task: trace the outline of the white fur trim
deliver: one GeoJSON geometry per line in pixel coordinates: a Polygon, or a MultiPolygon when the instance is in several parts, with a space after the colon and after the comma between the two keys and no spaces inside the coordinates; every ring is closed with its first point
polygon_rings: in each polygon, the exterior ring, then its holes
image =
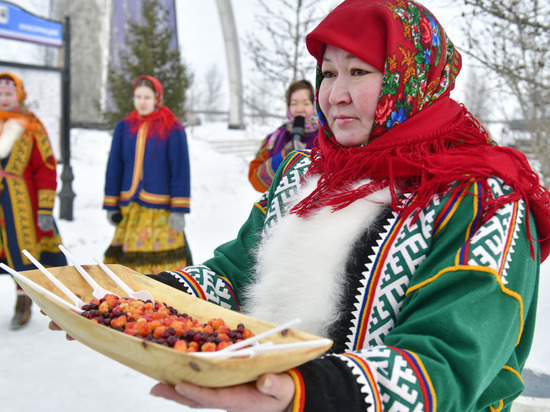
{"type": "MultiPolygon", "coordinates": [[[[387,188],[354,202],[345,208],[334,212],[328,207],[322,208],[306,219],[301,218],[293,214],[287,214],[279,220],[260,245],[256,270],[256,282],[247,289],[245,296],[245,312],[257,318],[280,324],[297,317],[301,319],[298,329],[321,336],[326,336],[327,328],[338,316],[338,308],[343,293],[341,281],[345,271],[345,265],[354,244],[360,236],[376,218],[384,205],[390,201],[390,192],[387,188]]],[[[301,188],[289,207],[291,207],[313,190],[317,182],[313,178],[301,188]]]]}
{"type": "Polygon", "coordinates": [[[3,125],[2,132],[0,136],[0,158],[4,159],[9,155],[14,145],[17,140],[23,133],[25,129],[16,119],[10,119],[5,121],[3,125]]]}

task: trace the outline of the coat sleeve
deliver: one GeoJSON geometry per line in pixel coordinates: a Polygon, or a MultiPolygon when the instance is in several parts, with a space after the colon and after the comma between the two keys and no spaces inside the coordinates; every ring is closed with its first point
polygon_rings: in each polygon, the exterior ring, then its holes
{"type": "Polygon", "coordinates": [[[123,177],[124,168],[123,153],[123,143],[125,122],[122,120],[116,124],[114,131],[106,169],[103,209],[110,210],[114,210],[118,209],[123,177]]]}
{"type": "Polygon", "coordinates": [[[163,272],[151,276],[152,278],[184,291],[194,296],[236,311],[241,311],[242,297],[240,292],[246,284],[250,282],[255,261],[255,249],[265,217],[265,194],[260,201],[255,203],[247,220],[240,229],[236,238],[216,248],[214,252],[214,257],[208,260],[201,265],[188,267],[183,270],[178,270],[163,272]]]}
{"type": "MultiPolygon", "coordinates": [[[[201,265],[187,267],[183,270],[177,270],[162,272],[156,275],[149,275],[154,279],[162,282],[197,297],[233,310],[241,311],[241,307],[243,303],[243,290],[253,279],[257,250],[265,223],[267,207],[275,189],[271,187],[268,191],[264,192],[258,201],[254,203],[248,218],[241,227],[236,238],[216,248],[214,252],[214,257],[208,260],[201,265]]],[[[278,182],[281,178],[285,168],[281,167],[274,178],[278,182]]],[[[287,163],[291,157],[290,155],[284,162],[287,163]]]]}
{"type": "Polygon", "coordinates": [[[267,190],[273,181],[273,179],[278,168],[288,153],[285,153],[284,148],[276,153],[272,153],[271,148],[275,144],[274,140],[284,139],[286,132],[285,126],[283,126],[265,139],[257,152],[254,159],[250,162],[249,169],[249,180],[254,188],[259,192],[263,192],[267,190]]]}
{"type": "MultiPolygon", "coordinates": [[[[534,222],[526,223],[529,216],[523,201],[503,205],[493,217],[484,222],[473,191],[462,197],[454,209],[447,210],[432,234],[429,256],[418,265],[405,293],[406,298],[393,328],[378,345],[368,341],[362,348],[347,353],[327,355],[307,363],[289,372],[296,384],[295,411],[367,410],[371,411],[402,410],[496,411],[509,410],[511,403],[523,390],[521,375],[533,338],[539,270],[539,248],[534,240],[535,256],[531,258],[527,227],[535,228],[534,222]]],[[[394,260],[393,265],[403,264],[394,260]]]]}
{"type": "Polygon", "coordinates": [[[171,131],[168,142],[168,154],[170,165],[170,181],[171,211],[189,213],[190,209],[190,191],[191,187],[190,174],[190,165],[188,147],[186,134],[183,127],[180,123],[178,128],[177,126],[171,131]]]}

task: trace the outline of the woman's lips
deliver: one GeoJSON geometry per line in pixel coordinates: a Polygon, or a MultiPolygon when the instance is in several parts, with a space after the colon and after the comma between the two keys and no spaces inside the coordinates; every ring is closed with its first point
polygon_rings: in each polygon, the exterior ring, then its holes
{"type": "Polygon", "coordinates": [[[338,126],[339,127],[343,127],[347,126],[356,120],[356,118],[355,117],[347,116],[337,116],[335,117],[334,118],[334,125],[338,126]]]}

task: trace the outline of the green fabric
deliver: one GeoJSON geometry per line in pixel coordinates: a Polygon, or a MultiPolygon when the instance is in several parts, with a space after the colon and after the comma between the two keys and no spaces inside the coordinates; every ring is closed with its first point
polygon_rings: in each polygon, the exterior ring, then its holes
{"type": "MultiPolygon", "coordinates": [[[[439,408],[443,410],[464,411],[488,410],[489,406],[497,407],[504,394],[509,398],[516,398],[525,387],[514,371],[520,374],[526,361],[532,342],[535,321],[539,272],[539,248],[535,261],[529,257],[529,245],[524,224],[515,242],[513,254],[520,257],[509,261],[507,284],[500,283],[494,274],[486,271],[486,266],[457,265],[457,252],[463,245],[475,212],[475,197],[469,193],[463,200],[441,232],[433,237],[430,253],[414,273],[409,288],[428,282],[417,290],[410,292],[404,302],[395,327],[386,337],[385,344],[413,351],[420,357],[430,377],[437,395],[439,408]],[[430,282],[433,277],[446,269],[447,272],[430,282]],[[520,322],[523,328],[519,344],[520,322]],[[523,302],[522,313],[518,297],[523,302]],[[503,369],[502,364],[513,370],[503,369]]],[[[475,251],[470,250],[469,258],[475,262],[475,251]]],[[[531,219],[531,228],[536,226],[531,219]]]]}
{"type": "MultiPolygon", "coordinates": [[[[517,219],[511,209],[500,209],[493,219],[479,226],[475,186],[455,202],[455,208],[449,206],[453,200],[449,195],[431,204],[422,214],[439,217],[448,212],[448,217],[432,227],[409,230],[410,218],[400,230],[392,246],[410,242],[409,248],[414,245],[413,237],[426,244],[418,262],[396,270],[410,270],[407,296],[402,303],[397,295],[395,326],[383,337],[383,346],[372,347],[372,343],[354,353],[366,360],[371,368],[387,378],[376,385],[384,396],[384,408],[403,396],[403,388],[397,378],[416,373],[412,368],[398,376],[380,356],[380,348],[394,348],[416,355],[426,372],[437,401],[437,409],[445,411],[478,411],[509,410],[512,400],[519,396],[524,387],[520,377],[532,343],[535,322],[540,258],[538,245],[535,241],[536,258],[531,260],[525,222],[523,201],[519,203],[517,219]],[[514,222],[519,224],[509,247],[502,245],[507,228],[514,222]],[[501,262],[503,250],[507,252],[503,269],[501,262]],[[470,249],[462,255],[461,250],[469,243],[470,249]]],[[[283,199],[288,190],[297,190],[286,182],[279,186],[284,173],[286,180],[293,172],[295,183],[305,170],[292,164],[295,159],[286,159],[278,171],[270,190],[256,203],[236,239],[217,248],[212,259],[205,262],[201,273],[225,278],[232,284],[237,301],[222,299],[226,306],[236,309],[242,304],[240,292],[252,280],[255,255],[262,235],[285,211],[283,199]]],[[[506,190],[496,179],[493,183],[494,192],[498,194],[506,190]]],[[[387,261],[391,261],[394,250],[390,249],[387,261]]],[[[220,296],[207,299],[219,303],[220,296]]],[[[418,390],[417,383],[409,387],[418,390]]],[[[531,229],[536,226],[531,219],[531,229]]]]}

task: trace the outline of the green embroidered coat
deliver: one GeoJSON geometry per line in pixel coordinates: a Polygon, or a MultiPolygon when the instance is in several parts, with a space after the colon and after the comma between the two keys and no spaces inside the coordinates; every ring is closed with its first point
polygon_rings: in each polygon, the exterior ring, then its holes
{"type": "MultiPolygon", "coordinates": [[[[480,187],[474,184],[465,192],[434,198],[430,206],[421,212],[417,220],[403,219],[389,207],[383,207],[372,224],[354,240],[346,258],[341,281],[345,284],[337,302],[338,316],[336,321],[329,320],[325,335],[335,341],[331,352],[289,372],[297,385],[293,411],[436,411],[509,411],[512,401],[524,390],[521,374],[531,346],[535,321],[540,258],[538,244],[534,240],[535,260],[531,257],[526,225],[526,209],[523,201],[503,206],[484,224],[478,198],[480,187]]],[[[245,298],[243,291],[254,283],[259,245],[268,246],[271,232],[288,212],[288,201],[300,188],[300,180],[309,165],[308,153],[295,153],[288,156],[275,177],[273,185],[256,204],[236,239],[217,248],[213,257],[200,266],[187,267],[184,271],[164,272],[158,278],[198,297],[235,310],[242,310],[245,298]]],[[[498,179],[490,179],[490,185],[496,196],[511,190],[498,179]]]]}

